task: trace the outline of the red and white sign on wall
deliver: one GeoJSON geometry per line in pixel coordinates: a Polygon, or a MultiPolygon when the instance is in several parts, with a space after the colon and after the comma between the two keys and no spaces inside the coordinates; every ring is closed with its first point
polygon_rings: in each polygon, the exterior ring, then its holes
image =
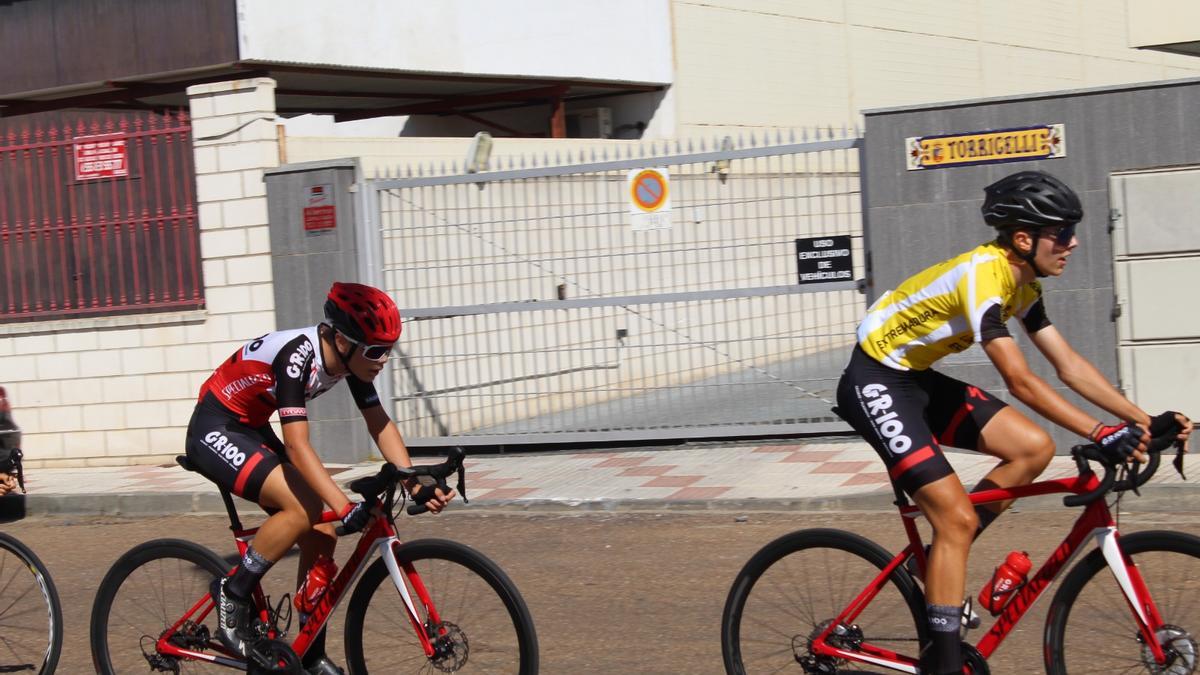
{"type": "Polygon", "coordinates": [[[73,141],[76,180],[82,180],[128,176],[128,155],[125,135],[120,134],[76,137],[73,141]]]}

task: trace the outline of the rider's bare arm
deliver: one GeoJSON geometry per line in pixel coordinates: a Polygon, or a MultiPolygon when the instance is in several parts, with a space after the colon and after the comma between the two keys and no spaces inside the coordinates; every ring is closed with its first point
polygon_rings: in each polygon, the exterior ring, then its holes
{"type": "MultiPolygon", "coordinates": [[[[380,404],[359,410],[368,426],[369,433],[386,460],[394,465],[406,467],[412,465],[411,459],[399,430],[380,404]]],[[[454,490],[444,494],[439,489],[435,498],[428,503],[430,511],[437,513],[454,496],[454,490]]],[[[415,482],[406,482],[405,487],[411,493],[416,486],[415,482]]]]}
{"type": "Polygon", "coordinates": [[[342,513],[350,501],[334,481],[309,441],[308,421],[296,420],[282,423],[282,434],[289,460],[299,471],[305,480],[327,505],[338,513],[342,513]]]}
{"type": "Polygon", "coordinates": [[[1123,396],[1103,375],[1093,364],[1076,352],[1059,332],[1051,325],[1030,335],[1033,342],[1055,368],[1059,378],[1063,383],[1092,403],[1122,420],[1135,422],[1148,428],[1151,416],[1123,396]]]}
{"type": "Polygon", "coordinates": [[[1010,337],[997,337],[983,342],[982,347],[1003,378],[1009,391],[1019,400],[1047,419],[1058,425],[1086,438],[1100,422],[1066,400],[1041,378],[1033,373],[1014,339],[1010,337]]]}

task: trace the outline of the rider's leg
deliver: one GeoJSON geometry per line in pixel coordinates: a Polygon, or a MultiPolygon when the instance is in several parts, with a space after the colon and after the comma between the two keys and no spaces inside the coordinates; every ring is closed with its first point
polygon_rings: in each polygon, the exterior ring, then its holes
{"type": "MultiPolygon", "coordinates": [[[[978,450],[1001,459],[1000,463],[994,468],[973,488],[972,492],[996,488],[1009,488],[1030,484],[1046,469],[1054,455],[1055,446],[1049,434],[1014,407],[1005,407],[994,415],[981,430],[978,446],[978,450]]],[[[1001,513],[1011,505],[1013,500],[976,505],[981,532],[1001,513]]]]}
{"type": "Polygon", "coordinates": [[[923,667],[934,673],[960,673],[963,664],[960,643],[960,627],[961,607],[965,593],[965,580],[968,555],[979,522],[965,490],[956,474],[951,474],[923,486],[913,494],[913,499],[932,526],[933,536],[926,574],[925,592],[931,640],[930,646],[923,659],[923,667]]]}
{"type": "Polygon", "coordinates": [[[239,565],[228,585],[229,592],[241,598],[248,598],[269,567],[279,560],[301,536],[312,529],[312,521],[319,519],[322,508],[322,501],[307,484],[296,468],[289,464],[281,464],[273,469],[264,481],[259,496],[258,504],[274,512],[260,527],[251,546],[248,550],[243,562],[256,556],[267,563],[265,567],[261,565],[239,565]]]}

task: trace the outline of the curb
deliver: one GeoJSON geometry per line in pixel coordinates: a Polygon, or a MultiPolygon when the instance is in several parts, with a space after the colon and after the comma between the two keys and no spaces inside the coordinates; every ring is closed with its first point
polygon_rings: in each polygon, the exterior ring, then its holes
{"type": "MultiPolygon", "coordinates": [[[[501,500],[475,499],[468,506],[452,511],[465,514],[477,512],[520,514],[559,513],[596,514],[626,512],[784,512],[807,513],[838,512],[888,512],[894,510],[894,495],[888,491],[823,497],[797,498],[678,500],[617,498],[596,500],[551,499],[501,500]]],[[[173,515],[225,515],[225,509],[219,493],[207,491],[192,492],[53,494],[9,495],[0,498],[0,522],[28,517],[97,516],[140,518],[173,515]]],[[[1200,485],[1151,485],[1140,497],[1129,493],[1121,499],[1121,512],[1142,513],[1200,513],[1200,485]]],[[[1062,494],[1025,498],[1016,505],[1017,511],[1040,511],[1063,510],[1062,494]]],[[[262,514],[260,510],[248,502],[237,500],[239,511],[249,516],[262,514]]]]}

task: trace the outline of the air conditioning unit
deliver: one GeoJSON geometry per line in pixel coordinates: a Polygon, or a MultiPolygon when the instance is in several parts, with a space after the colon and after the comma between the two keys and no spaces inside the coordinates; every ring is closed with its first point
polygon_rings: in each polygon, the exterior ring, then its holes
{"type": "Polygon", "coordinates": [[[577,138],[612,138],[613,133],[612,110],[607,107],[595,107],[571,112],[566,115],[567,133],[568,137],[577,138]]]}

